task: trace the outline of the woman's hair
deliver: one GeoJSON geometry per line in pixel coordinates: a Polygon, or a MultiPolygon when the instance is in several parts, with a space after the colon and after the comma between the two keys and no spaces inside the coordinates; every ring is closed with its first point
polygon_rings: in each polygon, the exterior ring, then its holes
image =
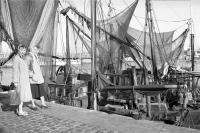
{"type": "Polygon", "coordinates": [[[27,48],[26,45],[22,44],[19,44],[18,46],[18,50],[21,48],[25,48],[26,49],[27,48]]]}
{"type": "Polygon", "coordinates": [[[20,43],[15,46],[17,46],[15,50],[15,54],[17,54],[18,53],[20,48],[24,48],[27,49],[26,45],[20,43]]]}

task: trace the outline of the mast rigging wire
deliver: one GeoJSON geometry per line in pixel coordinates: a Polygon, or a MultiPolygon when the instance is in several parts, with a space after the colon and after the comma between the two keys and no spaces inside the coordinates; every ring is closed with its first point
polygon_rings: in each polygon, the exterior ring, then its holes
{"type": "MultiPolygon", "coordinates": [[[[189,21],[190,19],[189,17],[188,19],[174,20],[170,20],[172,21],[168,20],[156,19],[155,18],[156,21],[169,22],[180,22],[189,21]]],[[[136,18],[145,19],[145,18],[140,16],[134,15],[136,18]]]]}
{"type": "MultiPolygon", "coordinates": [[[[98,29],[104,32],[108,35],[115,39],[121,43],[128,46],[132,48],[136,48],[141,54],[143,54],[137,47],[128,43],[123,40],[122,40],[114,35],[106,31],[102,28],[98,26],[97,27],[98,29]]],[[[72,7],[69,7],[65,9],[60,12],[65,15],[67,11],[68,13],[69,9],[73,10],[75,13],[84,19],[85,22],[86,20],[86,23],[91,23],[90,18],[89,18],[86,16],[85,16],[77,11],[76,9],[72,7]]],[[[76,23],[74,21],[70,19],[73,23],[74,24],[76,23]]],[[[76,26],[80,29],[77,25],[76,26]]],[[[147,57],[146,54],[145,57],[147,57]]]]}
{"type": "MultiPolygon", "coordinates": [[[[151,18],[155,20],[155,24],[156,24],[158,31],[159,37],[160,38],[162,47],[163,47],[164,52],[162,55],[158,41],[158,36],[156,35],[155,34],[156,43],[154,44],[158,44],[155,46],[157,46],[160,56],[160,60],[163,65],[165,60],[166,62],[167,60],[168,65],[169,63],[167,59],[166,48],[165,50],[164,43],[164,39],[162,39],[159,27],[156,19],[155,19],[156,17],[155,12],[152,7],[152,10],[154,18],[153,18],[151,18]],[[163,60],[164,57],[164,62],[163,60]]],[[[152,29],[155,30],[155,28],[152,29]]],[[[154,30],[153,33],[155,32],[154,30]]]]}
{"type": "MultiPolygon", "coordinates": [[[[105,22],[105,18],[103,12],[102,4],[100,0],[99,2],[100,14],[101,14],[100,18],[102,19],[99,19],[103,21],[103,29],[106,30],[106,25],[104,24],[105,22]]],[[[109,40],[107,34],[103,34],[105,35],[106,44],[109,49],[110,53],[109,51],[110,54],[109,55],[112,63],[113,65],[113,61],[111,57],[111,46],[109,44],[109,40]]],[[[111,0],[109,0],[110,3],[108,4],[111,4],[111,0]]]]}

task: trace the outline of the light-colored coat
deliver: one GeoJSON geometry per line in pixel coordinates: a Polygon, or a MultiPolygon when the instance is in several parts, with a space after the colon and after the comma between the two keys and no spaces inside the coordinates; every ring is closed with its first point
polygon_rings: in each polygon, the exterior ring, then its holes
{"type": "Polygon", "coordinates": [[[21,103],[22,102],[30,102],[28,101],[32,100],[32,96],[31,91],[29,77],[29,71],[27,62],[18,55],[17,54],[14,58],[13,63],[13,83],[17,84],[17,89],[16,89],[19,95],[21,103]]]}
{"type": "Polygon", "coordinates": [[[33,84],[40,84],[44,83],[44,80],[41,70],[39,63],[39,59],[37,55],[33,55],[35,54],[30,52],[29,54],[32,56],[33,62],[32,63],[33,75],[34,76],[30,77],[30,83],[33,84]]]}

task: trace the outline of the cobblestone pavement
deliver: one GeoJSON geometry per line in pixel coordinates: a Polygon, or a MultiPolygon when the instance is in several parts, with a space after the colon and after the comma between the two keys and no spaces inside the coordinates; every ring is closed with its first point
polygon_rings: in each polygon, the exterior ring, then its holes
{"type": "Polygon", "coordinates": [[[0,112],[0,133],[119,133],[119,131],[115,131],[98,127],[93,126],[79,122],[70,120],[65,120],[43,114],[40,110],[38,111],[33,111],[26,107],[25,106],[25,110],[28,111],[29,115],[24,117],[20,116],[20,117],[16,115],[13,111],[4,111],[0,112]]]}
{"type": "MultiPolygon", "coordinates": [[[[143,120],[135,120],[132,118],[118,115],[114,114],[109,114],[102,112],[95,111],[69,106],[50,103],[52,102],[46,102],[49,107],[48,109],[43,109],[39,108],[38,111],[34,111],[27,107],[23,109],[29,113],[29,115],[25,117],[18,116],[12,111],[7,111],[4,109],[0,108],[0,133],[200,133],[199,130],[192,129],[173,126],[164,124],[165,123],[143,120]]],[[[0,106],[8,104],[8,98],[0,96],[0,106]]],[[[36,101],[36,105],[40,106],[40,101],[36,101]]]]}

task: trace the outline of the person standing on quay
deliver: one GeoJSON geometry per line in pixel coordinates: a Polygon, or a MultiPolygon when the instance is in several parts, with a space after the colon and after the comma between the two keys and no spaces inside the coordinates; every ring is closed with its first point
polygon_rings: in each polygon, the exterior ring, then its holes
{"type": "MultiPolygon", "coordinates": [[[[31,87],[32,97],[35,99],[40,99],[41,101],[42,106],[40,107],[44,108],[48,108],[45,102],[45,98],[47,95],[44,89],[44,80],[41,70],[39,63],[38,52],[39,54],[39,47],[37,46],[35,46],[31,48],[29,53],[32,58],[32,66],[33,74],[30,78],[31,87]]],[[[35,108],[33,104],[32,103],[33,109],[36,109],[36,106],[35,108]]]]}
{"type": "Polygon", "coordinates": [[[32,96],[31,91],[29,77],[29,72],[28,65],[24,58],[26,57],[24,56],[26,52],[26,46],[22,44],[19,44],[18,46],[17,53],[13,60],[13,82],[16,87],[16,93],[19,99],[19,105],[17,111],[16,110],[17,115],[21,116],[25,116],[29,114],[23,110],[23,103],[26,102],[30,102],[32,100],[32,96]]]}

